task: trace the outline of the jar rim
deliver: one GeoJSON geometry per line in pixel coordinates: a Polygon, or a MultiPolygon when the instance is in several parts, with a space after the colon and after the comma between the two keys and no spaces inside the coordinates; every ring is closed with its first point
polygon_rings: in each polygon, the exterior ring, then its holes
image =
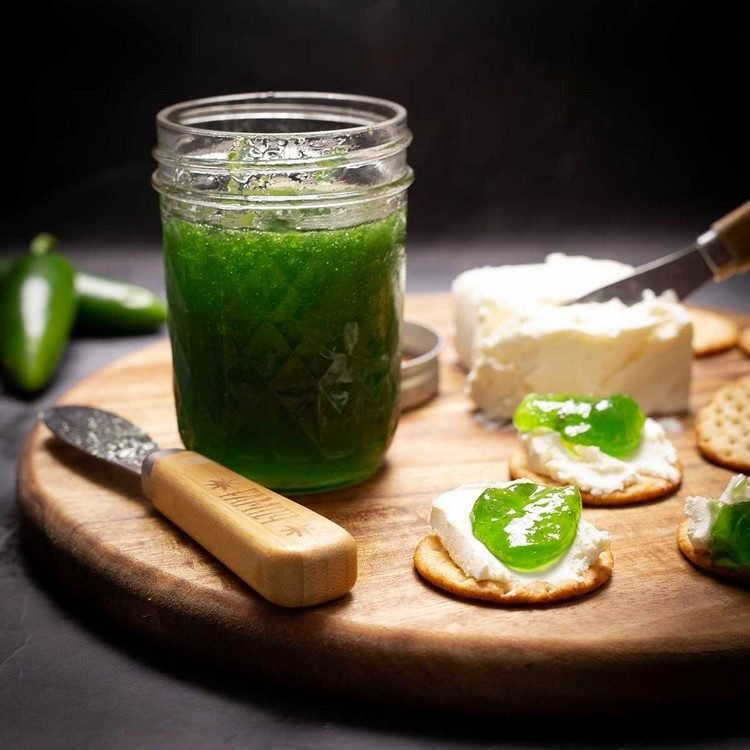
{"type": "Polygon", "coordinates": [[[233,94],[188,100],[164,107],[157,114],[157,126],[175,134],[220,137],[225,138],[233,136],[251,137],[268,135],[267,131],[239,130],[225,130],[197,126],[202,121],[215,121],[223,119],[236,119],[244,114],[247,119],[261,119],[248,117],[251,113],[273,119],[274,113],[279,120],[285,115],[288,120],[292,108],[296,107],[306,115],[333,122],[351,122],[351,126],[319,130],[284,131],[283,136],[306,138],[348,136],[385,130],[405,123],[407,112],[403,106],[387,99],[351,94],[299,91],[268,91],[262,92],[233,94]]]}

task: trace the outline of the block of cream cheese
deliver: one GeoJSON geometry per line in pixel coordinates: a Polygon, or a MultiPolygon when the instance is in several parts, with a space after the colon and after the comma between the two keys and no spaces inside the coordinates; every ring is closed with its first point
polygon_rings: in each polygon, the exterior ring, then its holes
{"type": "Polygon", "coordinates": [[[616,261],[592,259],[584,256],[569,256],[559,253],[547,255],[545,262],[540,264],[523,264],[476,268],[460,274],[454,281],[452,287],[455,321],[455,346],[460,364],[468,370],[471,366],[473,344],[479,316],[479,309],[485,299],[493,300],[495,318],[501,317],[504,311],[509,315],[537,303],[552,304],[563,304],[598,288],[626,277],[632,273],[633,267],[616,261]]]}
{"type": "Polygon", "coordinates": [[[616,299],[607,302],[562,306],[538,304],[510,313],[505,305],[487,298],[481,306],[473,366],[467,380],[468,393],[482,411],[493,418],[510,418],[523,396],[531,392],[577,393],[599,395],[626,394],[635,399],[646,414],[663,414],[687,410],[692,360],[692,326],[688,312],[670,291],[658,296],[646,291],[641,302],[628,306],[616,299]]]}

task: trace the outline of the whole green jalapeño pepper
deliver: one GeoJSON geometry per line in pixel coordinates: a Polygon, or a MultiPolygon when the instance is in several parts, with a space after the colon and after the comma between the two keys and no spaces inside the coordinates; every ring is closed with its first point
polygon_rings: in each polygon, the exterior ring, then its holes
{"type": "Polygon", "coordinates": [[[14,387],[28,393],[37,392],[47,385],[67,344],[75,315],[76,303],[73,268],[63,256],[52,249],[55,243],[54,236],[43,234],[33,239],[28,252],[13,264],[0,294],[0,358],[6,377],[14,387]]]}

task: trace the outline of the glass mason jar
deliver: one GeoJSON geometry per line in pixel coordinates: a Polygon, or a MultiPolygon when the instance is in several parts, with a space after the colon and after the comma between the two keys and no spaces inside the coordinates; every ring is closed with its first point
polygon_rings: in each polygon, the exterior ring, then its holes
{"type": "Polygon", "coordinates": [[[268,487],[292,494],[356,484],[374,473],[392,439],[399,413],[400,333],[403,300],[406,191],[414,176],[405,159],[410,138],[403,106],[374,98],[334,94],[273,92],[209,98],[172,105],[158,113],[153,183],[160,195],[176,404],[180,435],[187,446],[268,487]]]}

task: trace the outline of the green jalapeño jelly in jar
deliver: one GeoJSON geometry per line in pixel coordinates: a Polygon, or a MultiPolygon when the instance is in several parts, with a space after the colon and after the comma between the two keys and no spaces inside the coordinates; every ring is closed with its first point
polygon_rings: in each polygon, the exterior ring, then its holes
{"type": "Polygon", "coordinates": [[[403,300],[406,191],[413,178],[405,156],[410,139],[404,108],[394,103],[366,97],[312,93],[260,93],[204,99],[170,106],[158,113],[155,186],[160,195],[177,415],[180,433],[185,445],[269,487],[294,495],[358,483],[375,472],[393,437],[399,413],[400,329],[403,300]]]}

